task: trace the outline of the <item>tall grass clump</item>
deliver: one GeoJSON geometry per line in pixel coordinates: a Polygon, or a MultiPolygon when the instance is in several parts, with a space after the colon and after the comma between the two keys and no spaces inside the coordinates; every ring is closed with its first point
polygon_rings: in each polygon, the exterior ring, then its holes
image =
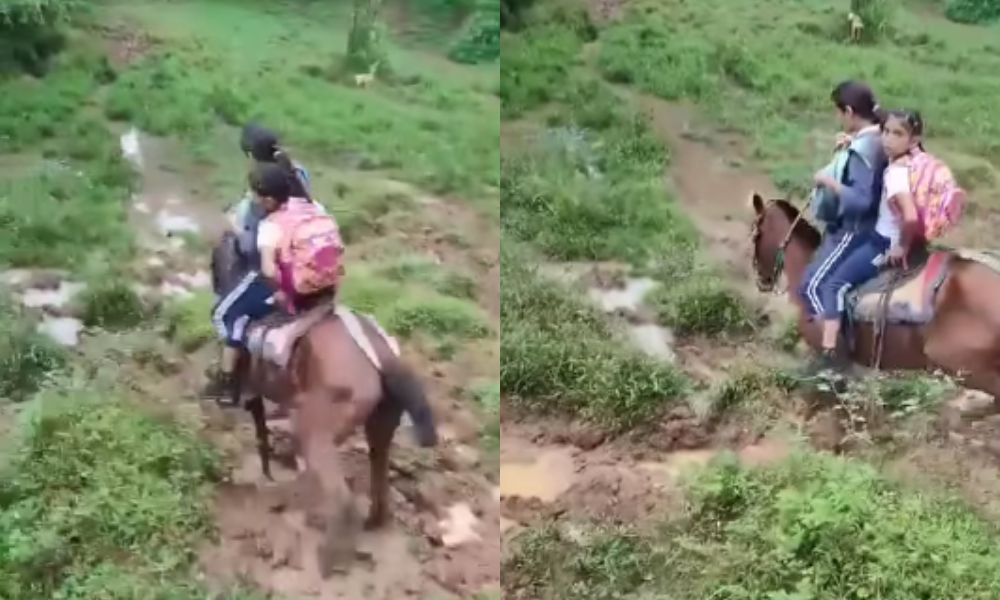
{"type": "Polygon", "coordinates": [[[720,461],[690,486],[688,516],[671,520],[658,530],[642,532],[604,526],[590,533],[570,535],[554,527],[530,531],[515,541],[515,551],[504,567],[512,599],[545,598],[552,600],[604,600],[654,597],[679,600],[792,599],[833,600],[869,598],[912,600],[916,598],[965,598],[986,600],[1000,596],[1000,552],[995,528],[955,501],[928,496],[888,481],[871,465],[809,452],[773,466],[746,470],[727,460],[720,461]]]}
{"type": "Polygon", "coordinates": [[[1000,1],[994,0],[948,0],[945,4],[945,16],[954,22],[969,24],[986,24],[994,22],[1000,19],[1000,1]]]}
{"type": "Polygon", "coordinates": [[[514,409],[533,414],[570,414],[619,431],[649,423],[675,402],[681,399],[686,389],[685,377],[671,365],[659,363],[626,346],[601,314],[558,283],[545,280],[527,264],[525,255],[518,250],[503,249],[500,256],[501,276],[504,285],[501,292],[501,390],[514,409]]]}
{"type": "Polygon", "coordinates": [[[217,457],[189,431],[171,421],[146,414],[141,407],[120,398],[111,390],[97,390],[89,383],[44,393],[32,401],[21,419],[15,442],[5,440],[9,447],[0,482],[0,597],[47,600],[105,598],[119,600],[138,598],[191,600],[206,596],[191,579],[189,570],[201,539],[209,532],[210,482],[216,477],[217,457]]]}
{"type": "Polygon", "coordinates": [[[31,396],[53,377],[58,375],[67,367],[69,360],[68,352],[46,336],[35,329],[35,325],[24,312],[20,310],[13,299],[3,296],[0,300],[0,400],[20,402],[31,396]]]}
{"type": "Polygon", "coordinates": [[[44,74],[52,57],[65,47],[66,40],[61,28],[65,21],[81,4],[76,0],[3,0],[0,4],[0,77],[18,72],[24,72],[37,76],[44,74]]]}

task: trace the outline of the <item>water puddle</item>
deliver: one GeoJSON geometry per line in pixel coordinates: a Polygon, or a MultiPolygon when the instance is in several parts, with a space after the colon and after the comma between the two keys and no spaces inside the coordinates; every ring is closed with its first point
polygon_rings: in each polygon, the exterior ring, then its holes
{"type": "Polygon", "coordinates": [[[120,145],[123,157],[131,163],[135,168],[141,172],[144,168],[144,159],[140,139],[140,133],[134,126],[125,133],[120,136],[120,145]]]}
{"type": "Polygon", "coordinates": [[[631,325],[628,330],[629,338],[635,346],[651,357],[666,362],[674,362],[677,358],[673,348],[675,341],[673,334],[669,329],[653,324],[631,325]]]}
{"type": "Polygon", "coordinates": [[[588,293],[590,298],[605,312],[611,313],[621,310],[633,311],[638,309],[641,305],[645,296],[660,284],[651,278],[631,278],[626,281],[624,286],[619,288],[591,288],[588,293]]]}
{"type": "Polygon", "coordinates": [[[71,302],[73,298],[85,288],[85,284],[63,281],[53,288],[28,288],[22,293],[21,301],[24,306],[30,308],[42,309],[46,308],[55,309],[63,308],[71,302]]]}
{"type": "MultiPolygon", "coordinates": [[[[704,466],[725,450],[704,449],[700,450],[680,451],[671,453],[664,461],[639,463],[636,467],[659,481],[662,485],[673,484],[686,473],[704,466]]],[[[767,465],[784,459],[792,452],[792,445],[780,440],[766,438],[756,443],[746,446],[735,451],[736,456],[741,464],[750,467],[767,465]]]]}
{"type": "Polygon", "coordinates": [[[531,498],[547,502],[553,502],[572,487],[575,479],[576,469],[574,458],[574,450],[569,448],[559,448],[543,452],[535,461],[527,464],[509,463],[500,466],[497,489],[495,495],[501,498],[510,497],[531,498]]]}
{"type": "Polygon", "coordinates": [[[447,508],[447,516],[438,523],[443,533],[441,537],[442,544],[447,548],[454,548],[468,544],[482,541],[481,535],[477,531],[477,527],[480,521],[467,503],[461,502],[447,508]]]}
{"type": "Polygon", "coordinates": [[[155,220],[158,227],[163,235],[170,236],[181,233],[199,233],[201,229],[197,221],[189,216],[171,213],[165,210],[161,210],[157,215],[155,220]]]}
{"type": "Polygon", "coordinates": [[[37,331],[49,337],[59,344],[68,347],[76,347],[80,341],[80,334],[83,329],[83,324],[79,319],[67,317],[53,317],[46,315],[37,327],[37,331]]]}

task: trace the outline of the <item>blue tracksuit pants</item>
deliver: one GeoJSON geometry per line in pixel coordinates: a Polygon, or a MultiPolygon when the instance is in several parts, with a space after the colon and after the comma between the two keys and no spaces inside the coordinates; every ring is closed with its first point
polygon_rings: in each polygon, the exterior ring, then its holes
{"type": "Polygon", "coordinates": [[[857,287],[877,275],[883,264],[891,241],[873,231],[844,231],[826,236],[806,270],[806,274],[798,291],[812,315],[821,317],[825,320],[839,319],[845,308],[844,296],[853,287],[857,287]]]}
{"type": "Polygon", "coordinates": [[[270,286],[262,279],[257,271],[252,271],[217,303],[212,315],[212,321],[221,337],[225,340],[226,345],[233,348],[242,348],[245,344],[246,326],[253,320],[259,319],[271,313],[274,309],[268,301],[274,293],[270,286]]]}

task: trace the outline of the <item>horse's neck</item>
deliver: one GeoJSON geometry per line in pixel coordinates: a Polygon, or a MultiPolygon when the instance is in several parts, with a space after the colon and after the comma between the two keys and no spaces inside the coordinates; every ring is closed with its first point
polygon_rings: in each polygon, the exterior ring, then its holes
{"type": "Polygon", "coordinates": [[[788,292],[791,296],[793,301],[800,302],[796,291],[800,288],[806,269],[817,249],[800,236],[793,235],[786,249],[784,259],[784,270],[788,285],[788,292]]]}

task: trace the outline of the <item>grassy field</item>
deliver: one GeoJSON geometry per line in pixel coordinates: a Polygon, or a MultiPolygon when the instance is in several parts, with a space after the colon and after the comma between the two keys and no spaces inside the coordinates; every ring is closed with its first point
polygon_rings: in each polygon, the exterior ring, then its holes
{"type": "MultiPolygon", "coordinates": [[[[858,45],[848,43],[847,3],[776,1],[743,3],[677,1],[627,3],[619,18],[594,26],[572,4],[535,10],[525,31],[505,38],[500,93],[507,118],[575,126],[589,143],[590,153],[574,152],[560,164],[550,157],[519,168],[505,186],[511,198],[503,221],[507,232],[556,260],[618,260],[673,284],[659,309],[664,322],[682,331],[734,334],[751,317],[713,272],[690,225],[656,180],[671,155],[628,108],[633,92],[693,106],[714,129],[705,136],[710,145],[716,133],[739,138],[746,158],[764,168],[784,191],[800,192],[827,151],[835,124],[828,90],[848,77],[871,81],[884,107],[912,107],[923,111],[929,124],[928,145],[951,161],[963,183],[974,191],[974,214],[991,217],[996,206],[996,81],[997,27],[959,25],[947,21],[935,3],[876,3],[886,26],[858,45]],[[677,318],[690,305],[707,307],[686,322],[677,318]],[[670,273],[657,262],[668,254],[670,273]],[[677,299],[675,289],[693,290],[677,299]]],[[[994,597],[1000,584],[988,565],[998,561],[996,526],[948,494],[891,482],[875,467],[855,459],[829,458],[800,447],[790,459],[768,468],[748,469],[725,457],[685,487],[685,512],[658,525],[606,524],[540,525],[521,534],[503,568],[508,596],[519,600],[764,599],[994,597]]],[[[611,389],[583,388],[591,364],[577,358],[581,371],[543,380],[558,382],[561,395],[532,382],[519,368],[508,386],[517,405],[533,394],[551,394],[577,411],[598,408],[645,423],[657,413],[647,399],[672,395],[649,383],[668,381],[661,372],[648,376],[643,362],[606,369],[600,381],[614,381],[611,389]],[[564,391],[577,389],[591,401],[580,404],[564,391]]],[[[898,414],[934,405],[942,396],[922,378],[877,382],[862,392],[898,414]]],[[[720,381],[714,392],[722,404],[738,405],[785,385],[780,377],[772,381],[756,367],[720,381]]],[[[572,332],[599,330],[585,310],[551,302],[533,311],[512,286],[511,312],[523,324],[526,314],[554,315],[563,310],[572,332]]],[[[547,320],[542,323],[555,337],[567,329],[547,320]]],[[[521,362],[504,360],[504,376],[521,362]]]]}
{"type": "MultiPolygon", "coordinates": [[[[35,54],[11,53],[0,38],[0,220],[12,234],[0,239],[0,266],[65,269],[89,285],[77,313],[98,335],[79,351],[60,348],[35,331],[34,317],[7,300],[0,311],[0,416],[6,435],[0,468],[0,598],[14,600],[255,599],[255,592],[239,589],[213,596],[191,575],[199,543],[213,534],[209,500],[226,462],[191,415],[143,386],[177,373],[177,362],[213,340],[207,293],[155,305],[139,299],[131,284],[144,276],[146,252],[132,225],[128,198],[140,182],[120,155],[115,135],[130,124],[171,143],[170,161],[210,212],[235,199],[244,187],[245,160],[236,153],[236,126],[254,118],[277,128],[313,174],[315,195],[334,211],[357,258],[342,295],[350,305],[368,312],[438,365],[451,366],[494,344],[495,373],[455,393],[476,415],[482,449],[497,448],[518,424],[499,422],[509,416],[536,422],[573,417],[610,434],[642,433],[705,392],[719,412],[742,406],[769,418],[768,398],[788,392],[787,378],[767,365],[732,365],[706,389],[683,365],[653,360],[630,345],[619,326],[575,289],[546,274],[561,263],[605,263],[662,285],[647,301],[658,323],[700,348],[792,348],[793,335],[762,339],[757,312],[715,261],[684,208],[663,183],[673,155],[636,102],[638,92],[693,104],[718,132],[738,133],[750,160],[766,168],[782,188],[798,191],[827,145],[832,127],[827,91],[848,75],[873,81],[885,106],[906,105],[926,111],[932,148],[943,148],[988,216],[995,200],[995,71],[1000,62],[996,26],[960,26],[945,20],[936,4],[904,4],[885,14],[887,29],[858,47],[845,43],[844,8],[813,0],[632,2],[619,19],[595,24],[577,3],[541,3],[523,31],[499,34],[486,1],[426,3],[419,16],[392,2],[386,8],[386,68],[378,84],[362,91],[337,76],[346,39],[347,3],[183,0],[167,3],[110,1],[73,16],[59,44],[21,22],[36,39],[35,54]],[[415,255],[432,233],[441,242],[436,260],[415,255]],[[449,60],[494,59],[490,65],[462,66],[449,60]],[[476,273],[499,271],[493,286],[476,273]]],[[[504,566],[505,596],[519,600],[671,600],[993,598],[1000,594],[994,527],[952,500],[890,482],[868,463],[804,452],[764,470],[745,470],[723,460],[687,487],[687,511],[655,527],[638,524],[531,528],[517,539],[504,566]]],[[[888,408],[903,412],[934,403],[940,392],[921,383],[871,384],[888,408]]]]}
{"type": "MultiPolygon", "coordinates": [[[[35,330],[36,317],[5,298],[0,317],[0,383],[5,435],[0,472],[0,597],[11,600],[81,599],[250,600],[260,596],[244,589],[212,593],[190,573],[201,544],[212,537],[211,496],[224,470],[223,459],[197,420],[163,409],[164,398],[143,390],[177,369],[176,349],[190,353],[216,337],[207,318],[211,298],[204,294],[155,306],[138,297],[131,283],[148,275],[140,265],[147,257],[131,220],[129,197],[140,182],[120,155],[117,135],[127,124],[172,141],[181,152],[162,158],[183,169],[199,199],[217,210],[243,192],[246,165],[237,152],[237,125],[256,118],[281,131],[293,153],[311,167],[316,194],[334,210],[350,243],[362,242],[372,260],[355,266],[344,297],[357,308],[371,312],[396,335],[427,347],[443,360],[457,352],[465,342],[490,337],[493,329],[477,301],[479,282],[459,268],[416,260],[402,240],[412,227],[418,188],[404,188],[396,179],[410,181],[429,193],[467,196],[483,213],[493,213],[499,176],[498,122],[486,117],[500,105],[489,91],[494,72],[460,67],[444,55],[475,51],[454,47],[420,57],[387,39],[384,84],[362,91],[336,80],[338,59],[346,45],[346,29],[323,24],[350,21],[349,6],[311,4],[304,10],[263,2],[105,3],[69,17],[64,26],[54,30],[17,21],[20,3],[2,4],[14,12],[13,29],[0,32],[35,39],[10,52],[7,37],[0,44],[0,219],[8,233],[0,243],[2,268],[59,268],[90,284],[73,309],[85,325],[100,333],[79,350],[63,349],[35,330]],[[157,345],[155,332],[162,331],[175,349],[157,345]],[[40,77],[20,76],[24,68],[40,77]]],[[[42,18],[61,17],[62,4],[42,3],[42,18]]]]}

